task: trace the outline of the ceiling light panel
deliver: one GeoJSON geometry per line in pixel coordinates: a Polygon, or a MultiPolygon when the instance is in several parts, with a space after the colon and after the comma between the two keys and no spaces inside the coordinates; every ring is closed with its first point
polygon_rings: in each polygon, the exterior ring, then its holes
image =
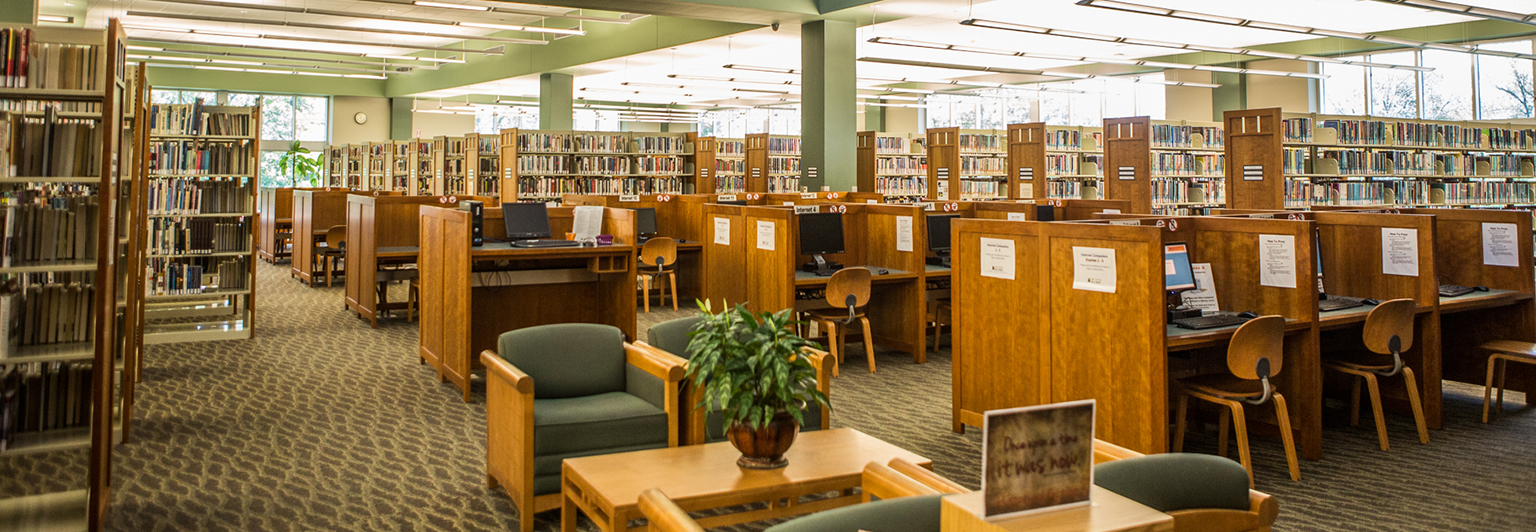
{"type": "Polygon", "coordinates": [[[303,7],[293,7],[281,5],[241,3],[207,0],[153,0],[157,2],[237,10],[241,13],[251,10],[336,17],[358,20],[367,20],[436,26],[463,27],[504,31],[517,31],[566,35],[585,35],[585,31],[578,29],[552,28],[511,24],[498,21],[457,21],[450,17],[423,18],[351,11],[343,11],[303,7]]]}
{"type": "MultiPolygon", "coordinates": [[[[139,18],[162,18],[219,23],[257,25],[381,34],[397,37],[408,37],[459,40],[476,40],[512,44],[523,44],[542,45],[549,41],[491,36],[481,36],[423,31],[413,31],[401,29],[385,29],[373,28],[356,25],[338,25],[288,20],[278,20],[179,14],[173,13],[138,11],[129,10],[126,15],[139,18]]],[[[260,34],[226,32],[222,30],[202,29],[193,29],[194,33],[240,37],[254,37],[260,34]]]]}
{"type": "Polygon", "coordinates": [[[1320,79],[1326,77],[1321,74],[1212,66],[1142,60],[1059,55],[1028,52],[1015,52],[970,46],[961,46],[906,39],[897,39],[885,37],[877,37],[869,40],[871,43],[973,53],[1088,63],[1103,63],[1156,68],[1249,74],[1282,77],[1296,77],[1320,79]]]}

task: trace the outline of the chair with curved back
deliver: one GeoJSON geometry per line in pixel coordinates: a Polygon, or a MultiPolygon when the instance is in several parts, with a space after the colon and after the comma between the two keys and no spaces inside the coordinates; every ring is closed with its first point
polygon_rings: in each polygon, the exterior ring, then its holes
{"type": "Polygon", "coordinates": [[[1261,405],[1273,401],[1292,480],[1299,480],[1300,475],[1285,398],[1273,389],[1270,379],[1282,369],[1285,321],[1281,316],[1271,315],[1255,318],[1245,323],[1235,331],[1229,343],[1227,355],[1228,373],[1205,374],[1178,379],[1177,384],[1179,394],[1173,452],[1182,451],[1189,397],[1193,397],[1228,407],[1220,415],[1220,438],[1217,453],[1225,457],[1227,449],[1228,422],[1232,420],[1236,430],[1240,461],[1247,471],[1250,489],[1253,485],[1253,474],[1244,411],[1244,404],[1261,405]]]}
{"type": "Polygon", "coordinates": [[[325,235],[324,242],[317,244],[313,257],[321,263],[325,273],[325,280],[327,288],[332,285],[335,264],[345,257],[346,244],[347,238],[345,225],[336,225],[329,228],[325,235]]]}
{"type": "Polygon", "coordinates": [[[844,361],[846,348],[844,340],[847,328],[857,319],[862,325],[863,337],[870,373],[876,371],[871,330],[865,309],[871,294],[872,273],[866,267],[843,268],[832,275],[825,288],[825,299],[832,309],[813,309],[805,312],[809,321],[820,324],[827,336],[830,352],[839,364],[844,361]]]}
{"type": "MultiPolygon", "coordinates": [[[[676,283],[676,273],[674,269],[668,269],[677,261],[677,247],[675,240],[665,237],[655,237],[647,241],[643,246],[640,252],[640,264],[637,269],[644,299],[644,311],[649,313],[650,307],[649,295],[652,283],[656,278],[665,275],[669,278],[672,296],[672,307],[674,311],[678,310],[678,301],[676,283]]],[[[666,285],[661,285],[661,302],[665,305],[667,289],[666,285]]]]}
{"type": "Polygon", "coordinates": [[[1416,424],[1421,443],[1429,443],[1429,436],[1417,387],[1417,381],[1411,368],[1404,365],[1400,354],[1412,347],[1416,304],[1413,300],[1404,298],[1383,302],[1368,313],[1363,330],[1364,345],[1371,353],[1359,353],[1323,360],[1323,367],[1352,376],[1350,425],[1358,425],[1361,383],[1366,382],[1371,399],[1380,448],[1385,451],[1389,446],[1377,377],[1391,377],[1401,374],[1405,381],[1406,391],[1416,424]]]}

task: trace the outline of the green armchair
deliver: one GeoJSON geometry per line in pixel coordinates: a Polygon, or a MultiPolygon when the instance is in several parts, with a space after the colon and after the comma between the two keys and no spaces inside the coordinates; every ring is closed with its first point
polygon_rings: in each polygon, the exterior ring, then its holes
{"type": "MultiPolygon", "coordinates": [[[[697,406],[701,397],[689,382],[682,382],[679,409],[681,413],[681,438],[683,444],[690,445],[722,441],[726,439],[722,416],[717,408],[706,414],[697,406]]],[[[689,334],[703,319],[699,317],[688,317],[671,320],[653,325],[646,332],[647,341],[636,344],[642,347],[662,351],[684,359],[692,358],[688,353],[689,334]]],[[[807,348],[805,352],[817,370],[817,388],[830,399],[831,367],[825,362],[826,353],[819,350],[807,348]]],[[[813,403],[806,411],[802,431],[830,429],[830,412],[813,403]]]]}
{"type": "Polygon", "coordinates": [[[678,389],[684,374],[684,360],[660,351],[624,342],[622,331],[612,326],[592,324],[556,324],[514,330],[500,335],[497,351],[484,351],[480,357],[487,370],[487,479],[489,488],[504,487],[520,511],[521,532],[533,531],[533,514],[560,507],[561,461],[566,458],[677,446],[679,439],[678,389]]]}

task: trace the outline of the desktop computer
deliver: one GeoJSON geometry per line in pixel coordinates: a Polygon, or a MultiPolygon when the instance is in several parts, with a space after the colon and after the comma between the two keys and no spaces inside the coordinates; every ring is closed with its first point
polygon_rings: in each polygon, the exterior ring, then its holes
{"type": "Polygon", "coordinates": [[[842,267],[840,263],[826,261],[822,255],[842,253],[845,251],[842,218],[840,213],[807,213],[797,215],[799,234],[799,253],[813,255],[814,262],[801,265],[802,270],[814,273],[819,276],[830,276],[842,267]]]}
{"type": "Polygon", "coordinates": [[[943,215],[930,215],[926,219],[928,248],[937,256],[927,258],[926,263],[932,265],[951,267],[951,221],[958,218],[959,214],[947,214],[943,215]]]}
{"type": "Polygon", "coordinates": [[[522,248],[571,247],[579,246],[579,242],[564,240],[549,240],[551,233],[546,204],[538,201],[528,203],[506,203],[502,205],[506,235],[512,246],[522,248]]]}
{"type": "Polygon", "coordinates": [[[1167,319],[1170,324],[1185,329],[1200,330],[1240,325],[1257,316],[1253,313],[1204,315],[1200,309],[1190,308],[1183,305],[1180,294],[1185,291],[1197,289],[1188,247],[1185,242],[1170,242],[1164,244],[1165,289],[1168,293],[1167,319]]]}
{"type": "Polygon", "coordinates": [[[636,230],[639,242],[643,243],[653,237],[659,232],[656,217],[656,212],[654,208],[639,208],[634,210],[636,211],[636,230]]]}
{"type": "Polygon", "coordinates": [[[464,200],[459,202],[458,207],[460,211],[467,211],[471,214],[472,233],[472,246],[482,246],[484,242],[483,231],[484,208],[483,202],[474,200],[464,200]]]}

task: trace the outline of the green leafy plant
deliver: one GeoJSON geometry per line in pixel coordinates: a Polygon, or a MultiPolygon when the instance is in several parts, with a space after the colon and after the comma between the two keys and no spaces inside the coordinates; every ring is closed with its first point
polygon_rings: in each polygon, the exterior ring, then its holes
{"type": "Polygon", "coordinates": [[[754,315],[742,305],[714,314],[709,302],[699,302],[704,321],[690,333],[688,375],[703,392],[699,406],[707,410],[712,406],[720,408],[726,428],[740,423],[753,430],[760,429],[780,413],[786,413],[803,425],[803,411],[813,402],[830,409],[827,397],[816,388],[816,368],[802,350],[813,344],[794,333],[790,310],[754,315]]]}
{"type": "Polygon", "coordinates": [[[278,163],[283,172],[291,176],[293,185],[298,186],[302,180],[308,181],[309,187],[317,186],[321,169],[324,165],[325,153],[312,158],[306,155],[313,152],[301,146],[300,140],[292,143],[289,150],[280,157],[278,163]]]}

